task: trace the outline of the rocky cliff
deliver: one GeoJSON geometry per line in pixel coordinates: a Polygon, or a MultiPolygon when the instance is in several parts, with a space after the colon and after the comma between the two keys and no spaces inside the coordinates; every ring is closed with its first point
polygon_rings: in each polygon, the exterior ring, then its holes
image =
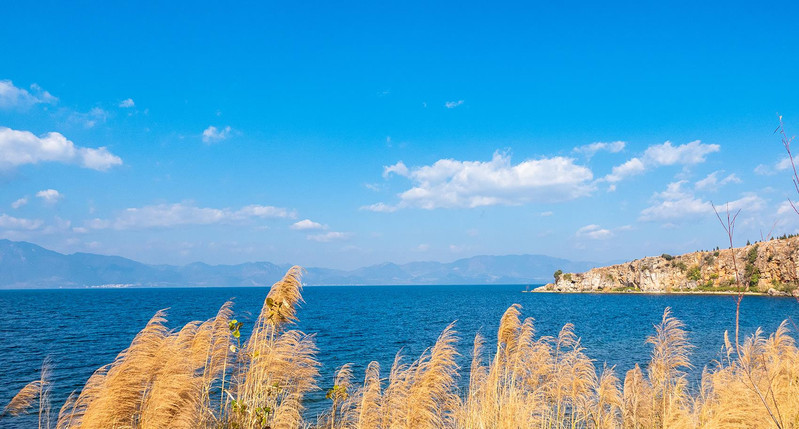
{"type": "Polygon", "coordinates": [[[536,291],[577,292],[644,292],[657,293],[680,292],[730,292],[739,290],[739,284],[751,292],[767,293],[771,295],[799,295],[799,237],[790,237],[770,240],[732,249],[696,252],[675,256],[665,254],[636,260],[627,263],[592,269],[583,273],[555,273],[556,281],[541,287],[536,291]],[[740,283],[736,282],[736,266],[739,278],[740,283]]]}

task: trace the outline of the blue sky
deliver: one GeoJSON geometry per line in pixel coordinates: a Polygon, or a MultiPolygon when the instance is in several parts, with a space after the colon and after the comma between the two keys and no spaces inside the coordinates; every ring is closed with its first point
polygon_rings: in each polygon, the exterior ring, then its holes
{"type": "Polygon", "coordinates": [[[724,246],[725,236],[709,205],[729,203],[742,210],[737,232],[738,242],[758,239],[776,224],[776,233],[797,232],[799,217],[785,205],[793,190],[779,137],[773,133],[780,113],[789,133],[798,129],[797,34],[790,25],[798,13],[796,4],[707,3],[515,4],[405,2],[321,4],[239,2],[233,6],[210,3],[20,3],[5,5],[0,38],[0,237],[30,241],[60,251],[117,254],[150,263],[234,263],[258,260],[347,268],[388,261],[449,260],[480,254],[534,253],[601,262],[724,246]]]}

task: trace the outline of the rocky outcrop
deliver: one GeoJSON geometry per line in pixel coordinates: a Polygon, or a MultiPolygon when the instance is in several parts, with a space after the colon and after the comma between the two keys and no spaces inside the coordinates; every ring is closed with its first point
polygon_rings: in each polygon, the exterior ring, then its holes
{"type": "Polygon", "coordinates": [[[766,293],[770,295],[799,295],[799,236],[766,241],[732,249],[694,252],[678,256],[664,255],[635,260],[627,263],[592,269],[583,273],[556,273],[556,281],[541,287],[536,291],[575,292],[625,292],[630,291],[656,293],[683,292],[737,292],[741,287],[751,292],[766,293]]]}

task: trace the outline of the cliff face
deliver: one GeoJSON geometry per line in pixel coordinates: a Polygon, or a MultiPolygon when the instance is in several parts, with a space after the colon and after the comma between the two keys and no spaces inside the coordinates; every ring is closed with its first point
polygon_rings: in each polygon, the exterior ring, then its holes
{"type": "Polygon", "coordinates": [[[697,252],[676,256],[665,255],[645,258],[622,264],[592,269],[583,273],[561,273],[556,281],[536,289],[542,291],[577,292],[612,292],[635,291],[656,293],[734,291],[738,290],[734,267],[737,266],[739,277],[743,285],[749,285],[749,291],[779,295],[799,295],[799,237],[775,239],[738,248],[704,252],[697,252]]]}

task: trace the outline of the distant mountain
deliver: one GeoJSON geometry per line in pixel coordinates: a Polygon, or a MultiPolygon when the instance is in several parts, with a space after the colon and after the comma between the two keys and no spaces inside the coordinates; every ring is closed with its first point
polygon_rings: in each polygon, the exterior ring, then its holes
{"type": "MultiPolygon", "coordinates": [[[[121,257],[86,253],[62,254],[31,243],[0,240],[0,289],[113,287],[269,286],[280,278],[291,266],[287,264],[280,265],[267,262],[252,262],[234,265],[210,265],[198,262],[182,266],[145,264],[121,257]]],[[[308,267],[303,281],[310,285],[468,284],[532,284],[549,282],[554,271],[575,272],[585,271],[597,265],[589,262],[577,262],[540,255],[509,255],[505,256],[477,256],[448,263],[432,262],[415,262],[404,264],[384,263],[347,271],[327,268],[308,267]]]]}

